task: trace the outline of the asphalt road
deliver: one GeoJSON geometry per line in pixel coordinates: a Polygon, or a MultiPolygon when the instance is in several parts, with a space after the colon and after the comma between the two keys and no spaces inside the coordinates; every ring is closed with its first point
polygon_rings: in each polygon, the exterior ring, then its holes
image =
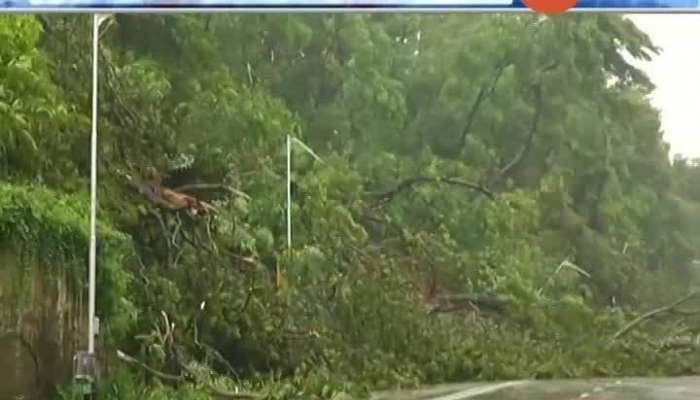
{"type": "Polygon", "coordinates": [[[471,383],[441,386],[415,391],[377,393],[372,400],[576,400],[580,399],[595,400],[700,400],[700,377],[688,377],[684,378],[662,379],[636,378],[589,380],[551,381],[522,381],[491,383],[471,383]]]}

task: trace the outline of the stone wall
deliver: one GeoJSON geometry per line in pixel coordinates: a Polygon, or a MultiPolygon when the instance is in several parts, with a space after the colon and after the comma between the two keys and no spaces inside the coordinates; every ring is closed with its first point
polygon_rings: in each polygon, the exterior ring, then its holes
{"type": "Polygon", "coordinates": [[[72,374],[72,358],[75,352],[86,348],[87,317],[81,294],[86,291],[74,288],[67,276],[70,272],[61,268],[35,263],[31,265],[21,265],[16,254],[6,248],[0,248],[0,356],[0,398],[13,398],[21,395],[25,399],[44,399],[60,384],[68,383],[72,374]]]}

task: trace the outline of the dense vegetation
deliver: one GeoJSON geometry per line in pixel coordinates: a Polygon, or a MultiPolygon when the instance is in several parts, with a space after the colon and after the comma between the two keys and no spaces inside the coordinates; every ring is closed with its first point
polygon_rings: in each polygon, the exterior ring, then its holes
{"type": "MultiPolygon", "coordinates": [[[[100,385],[104,398],[128,399],[269,397],[277,399],[356,398],[370,390],[452,380],[682,374],[698,372],[694,299],[700,231],[700,170],[692,160],[670,160],[657,113],[647,98],[654,86],[628,60],[654,56],[658,49],[630,21],[616,15],[571,15],[553,18],[524,15],[118,15],[102,35],[100,82],[100,219],[120,247],[101,246],[100,314],[108,328],[100,338],[100,353],[109,372],[100,385]],[[228,189],[192,194],[200,213],[165,208],[143,182],[159,187],[215,187],[228,189]],[[293,159],[294,239],[290,250],[286,242],[286,134],[308,145],[320,159],[296,146],[293,159]],[[635,317],[680,299],[687,301],[635,322],[635,317]]],[[[90,98],[90,16],[0,16],[0,194],[29,196],[44,213],[29,212],[35,227],[62,221],[60,213],[72,214],[88,190],[90,98]]],[[[7,225],[19,208],[0,198],[0,236],[16,235],[7,225]]],[[[49,240],[71,240],[70,226],[49,240]]]]}

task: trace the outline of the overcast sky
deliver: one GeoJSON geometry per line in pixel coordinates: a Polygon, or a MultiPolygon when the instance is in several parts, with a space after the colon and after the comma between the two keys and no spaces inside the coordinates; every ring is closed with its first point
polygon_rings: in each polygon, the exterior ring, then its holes
{"type": "Polygon", "coordinates": [[[663,129],[665,133],[665,140],[671,144],[671,155],[679,153],[688,157],[700,157],[700,14],[685,15],[673,14],[641,14],[629,16],[638,26],[648,34],[656,45],[662,48],[662,53],[650,62],[642,62],[639,66],[646,71],[656,86],[652,99],[653,104],[661,111],[663,129]]]}

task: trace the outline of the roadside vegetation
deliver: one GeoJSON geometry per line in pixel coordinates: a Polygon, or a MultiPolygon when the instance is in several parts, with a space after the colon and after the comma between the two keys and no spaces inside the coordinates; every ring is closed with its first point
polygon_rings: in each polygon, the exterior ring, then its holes
{"type": "MultiPolygon", "coordinates": [[[[628,61],[657,56],[653,41],[622,16],[603,14],[545,18],[532,15],[283,15],[217,14],[209,15],[117,15],[102,32],[100,58],[100,180],[99,313],[103,326],[98,346],[104,374],[99,387],[102,399],[357,399],[375,390],[449,381],[639,375],[669,376],[699,373],[697,284],[700,241],[700,168],[695,160],[671,159],[662,137],[659,114],[648,101],[654,85],[628,61]],[[293,162],[293,240],[291,250],[286,243],[286,135],[296,138],[293,162]]],[[[4,15],[0,17],[0,238],[29,260],[41,258],[82,287],[86,279],[90,117],[91,17],[4,15]]],[[[70,399],[70,385],[56,394],[70,399]]]]}

